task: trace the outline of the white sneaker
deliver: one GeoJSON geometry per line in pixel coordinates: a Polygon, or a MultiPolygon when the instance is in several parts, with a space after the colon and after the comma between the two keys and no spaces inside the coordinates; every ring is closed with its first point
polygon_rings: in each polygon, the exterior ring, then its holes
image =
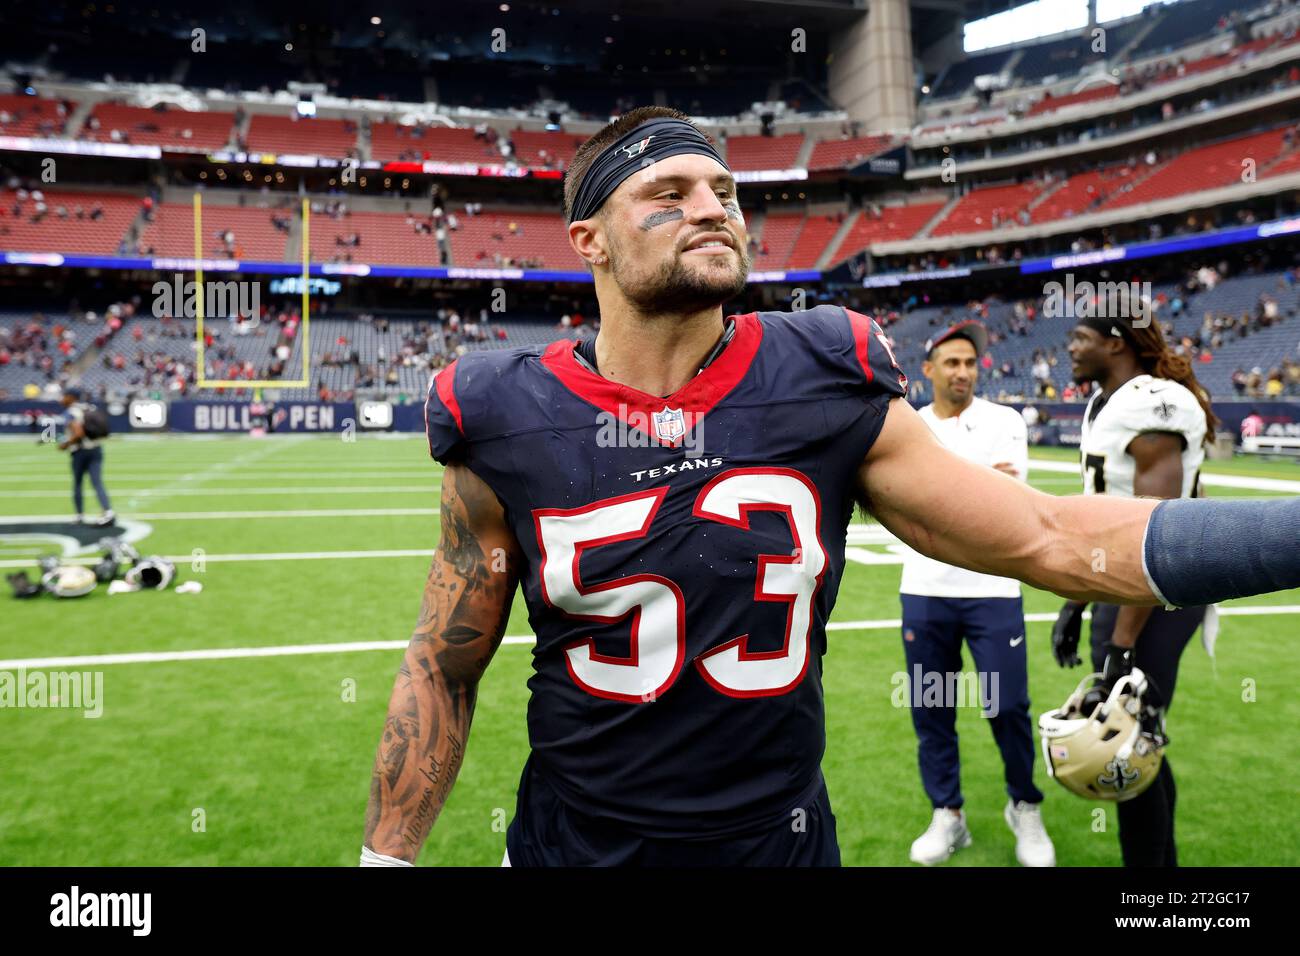
{"type": "Polygon", "coordinates": [[[1028,867],[1054,867],[1056,863],[1054,846],[1045,829],[1042,819],[1040,805],[1023,801],[1015,802],[1009,801],[1004,810],[1004,817],[1009,827],[1016,836],[1016,855],[1020,865],[1028,867]]]}
{"type": "Polygon", "coordinates": [[[110,509],[102,514],[100,518],[95,521],[95,525],[100,526],[109,526],[115,523],[116,519],[115,512],[111,509],[110,509]]]}
{"type": "Polygon", "coordinates": [[[964,810],[954,813],[944,808],[935,808],[929,828],[911,844],[910,859],[914,862],[926,865],[934,865],[944,862],[958,849],[968,847],[972,841],[971,836],[967,828],[964,810]]]}

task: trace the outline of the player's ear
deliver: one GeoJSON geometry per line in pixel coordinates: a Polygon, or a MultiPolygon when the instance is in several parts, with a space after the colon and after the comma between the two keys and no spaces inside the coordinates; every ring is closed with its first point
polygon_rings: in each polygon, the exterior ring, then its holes
{"type": "Polygon", "coordinates": [[[608,256],[608,250],[604,234],[603,225],[599,216],[594,216],[588,219],[572,222],[568,228],[568,234],[571,245],[577,254],[590,264],[608,256]]]}
{"type": "Polygon", "coordinates": [[[934,370],[933,363],[928,358],[923,361],[921,368],[922,374],[926,379],[930,379],[934,370]]]}

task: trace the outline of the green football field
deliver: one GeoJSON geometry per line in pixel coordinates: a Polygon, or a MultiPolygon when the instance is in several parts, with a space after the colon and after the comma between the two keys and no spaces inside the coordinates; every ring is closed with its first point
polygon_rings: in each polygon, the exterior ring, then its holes
{"type": "MultiPolygon", "coordinates": [[[[370,771],[401,649],[332,650],[352,642],[403,642],[413,625],[437,527],[438,471],[419,436],[393,438],[112,438],[107,449],[107,476],[121,517],[139,522],[141,552],[181,557],[179,581],[201,581],[202,594],[146,593],[17,602],[0,593],[0,672],[20,668],[103,673],[103,714],[96,720],[62,707],[0,709],[0,865],[356,865],[370,771]],[[153,652],[164,659],[41,664],[42,659],[153,652]],[[257,650],[288,646],[310,652],[269,656],[257,650]],[[174,652],[223,650],[231,654],[177,657],[174,652]]],[[[1179,791],[1178,845],[1184,865],[1294,865],[1300,861],[1296,766],[1300,765],[1300,591],[1229,604],[1268,613],[1225,615],[1214,664],[1194,639],[1184,656],[1169,732],[1179,791]]],[[[824,764],[846,865],[908,865],[908,847],[931,816],[915,763],[915,740],[907,709],[893,706],[893,675],[903,669],[897,590],[900,565],[848,563],[825,664],[829,744],[824,764]]],[[[420,860],[425,865],[498,865],[527,746],[524,720],[531,635],[520,598],[500,650],[485,676],[461,776],[420,860]]],[[[1000,815],[1006,800],[999,755],[977,709],[960,711],[963,785],[974,843],[949,865],[1015,866],[1013,840],[1000,815]]],[[[0,521],[26,515],[65,521],[69,512],[67,459],[52,448],[25,441],[0,441],[0,521]]],[[[1115,815],[1063,790],[1047,777],[1038,760],[1045,819],[1062,865],[1118,865],[1115,815]]],[[[1058,669],[1051,658],[1048,622],[1027,625],[1034,714],[1060,703],[1083,673],[1058,669]]],[[[1207,465],[1206,476],[1226,475],[1257,487],[1208,487],[1213,496],[1277,493],[1300,478],[1296,463],[1238,460],[1207,465]]],[[[1079,486],[1069,451],[1042,449],[1031,480],[1046,491],[1069,494],[1079,486]]],[[[0,561],[6,575],[57,544],[0,536],[0,561]]],[[[1026,613],[1055,615],[1061,600],[1026,588],[1026,613]]],[[[887,556],[887,544],[861,546],[887,556]]]]}

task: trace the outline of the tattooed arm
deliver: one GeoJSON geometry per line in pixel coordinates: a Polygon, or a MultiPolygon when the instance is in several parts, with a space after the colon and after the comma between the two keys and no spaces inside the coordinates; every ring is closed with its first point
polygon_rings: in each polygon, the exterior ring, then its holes
{"type": "Polygon", "coordinates": [[[462,464],[450,464],[442,475],[441,538],[425,587],[419,621],[399,669],[373,771],[364,842],[373,852],[413,862],[444,804],[461,765],[480,678],[500,642],[509,615],[519,567],[519,551],[500,504],[487,485],[462,464]]]}

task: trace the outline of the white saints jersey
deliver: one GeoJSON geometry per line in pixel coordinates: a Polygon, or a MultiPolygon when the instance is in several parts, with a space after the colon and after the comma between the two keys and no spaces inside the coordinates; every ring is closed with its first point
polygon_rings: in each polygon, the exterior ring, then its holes
{"type": "MultiPolygon", "coordinates": [[[[919,415],[947,448],[963,458],[988,467],[1007,461],[1014,467],[1017,479],[1027,479],[1028,463],[1027,427],[1021,415],[1013,409],[976,397],[961,414],[944,419],[937,418],[931,404],[920,409],[919,415]]],[[[1016,598],[1021,596],[1020,582],[1014,579],[973,572],[937,561],[908,548],[905,552],[900,593],[915,595],[954,598],[1016,598]]]]}
{"type": "Polygon", "coordinates": [[[1104,402],[1099,391],[1089,400],[1084,416],[1081,437],[1081,459],[1084,493],[1134,497],[1135,460],[1126,450],[1136,436],[1151,432],[1170,432],[1182,435],[1185,441],[1182,457],[1182,497],[1194,497],[1200,468],[1204,459],[1204,442],[1207,426],[1205,414],[1193,393],[1177,382],[1141,374],[1122,385],[1104,402]]]}

